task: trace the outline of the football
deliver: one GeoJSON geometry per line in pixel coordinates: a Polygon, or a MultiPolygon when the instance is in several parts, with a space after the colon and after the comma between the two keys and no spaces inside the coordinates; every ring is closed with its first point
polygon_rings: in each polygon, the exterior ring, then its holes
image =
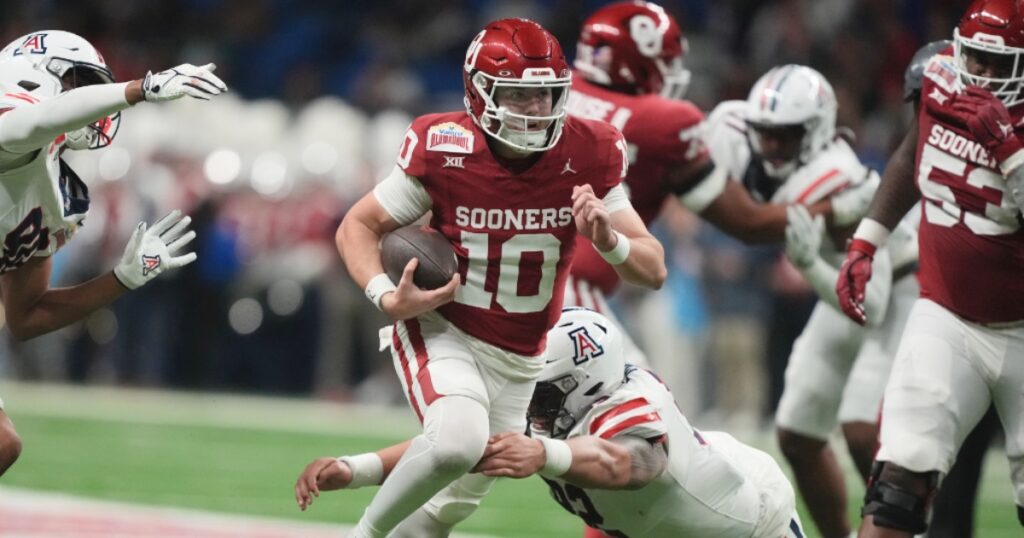
{"type": "Polygon", "coordinates": [[[454,249],[447,239],[439,232],[426,226],[410,225],[398,229],[384,236],[381,246],[382,263],[385,271],[394,283],[399,283],[404,268],[413,257],[418,259],[419,263],[413,275],[413,283],[423,289],[435,289],[443,286],[449,282],[457,269],[457,262],[454,249]]]}

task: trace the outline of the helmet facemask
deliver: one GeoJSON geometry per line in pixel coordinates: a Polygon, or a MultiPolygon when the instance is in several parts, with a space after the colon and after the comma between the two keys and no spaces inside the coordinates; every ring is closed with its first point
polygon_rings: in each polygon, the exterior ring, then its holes
{"type": "Polygon", "coordinates": [[[545,151],[555,146],[560,138],[566,115],[565,106],[571,81],[571,76],[557,77],[552,74],[550,69],[529,69],[522,79],[494,77],[480,71],[472,74],[471,81],[477,93],[485,103],[485,108],[479,119],[482,129],[490,136],[520,151],[531,152],[545,151]],[[547,115],[532,116],[513,112],[506,107],[498,105],[496,96],[500,88],[549,88],[551,92],[551,113],[547,115]]]}
{"type": "Polygon", "coordinates": [[[1024,49],[1004,45],[1002,36],[985,34],[979,32],[970,37],[961,36],[958,29],[954,29],[954,50],[955,64],[961,83],[965,85],[975,85],[986,89],[1003,102],[1008,108],[1024,102],[1021,89],[1024,89],[1024,49]],[[1005,76],[988,76],[972,74],[968,68],[969,56],[986,59],[985,63],[994,64],[998,72],[1005,76]]]}
{"type": "MultiPolygon", "coordinates": [[[[811,145],[811,137],[807,135],[812,129],[805,124],[776,125],[755,122],[747,120],[747,137],[753,153],[760,157],[766,174],[771,178],[778,181],[783,181],[813,156],[814,150],[811,145]],[[773,147],[767,147],[764,141],[766,135],[776,140],[773,147]]],[[[805,123],[812,123],[818,119],[814,118],[805,123]]]]}
{"type": "Polygon", "coordinates": [[[528,422],[532,430],[553,438],[565,438],[579,419],[565,406],[568,395],[579,388],[579,383],[571,373],[555,379],[537,383],[527,411],[528,422]]]}
{"type": "MultiPolygon", "coordinates": [[[[113,77],[109,69],[84,62],[76,62],[62,58],[53,58],[47,64],[47,70],[59,78],[65,91],[91,85],[113,83],[113,77]]],[[[99,149],[110,145],[118,132],[122,117],[120,111],[111,115],[71,132],[67,133],[65,145],[70,149],[79,150],[90,150],[99,149]]]]}

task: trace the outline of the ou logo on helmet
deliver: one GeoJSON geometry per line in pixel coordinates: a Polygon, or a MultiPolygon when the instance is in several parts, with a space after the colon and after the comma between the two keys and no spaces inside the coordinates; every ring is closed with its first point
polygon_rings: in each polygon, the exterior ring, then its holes
{"type": "Polygon", "coordinates": [[[636,43],[637,47],[641,54],[648,57],[656,57],[660,55],[663,49],[664,33],[664,28],[659,28],[657,22],[649,16],[643,15],[638,15],[629,20],[630,30],[630,35],[636,43]]]}
{"type": "Polygon", "coordinates": [[[574,350],[573,361],[576,366],[591,359],[596,358],[604,354],[604,349],[599,342],[592,337],[586,327],[579,327],[568,332],[568,336],[572,341],[574,350]]]}

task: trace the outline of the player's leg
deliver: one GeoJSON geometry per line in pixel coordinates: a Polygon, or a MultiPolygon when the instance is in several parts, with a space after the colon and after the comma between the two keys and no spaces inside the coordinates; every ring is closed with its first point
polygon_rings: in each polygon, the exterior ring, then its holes
{"type": "Polygon", "coordinates": [[[0,399],[0,477],[9,469],[18,458],[21,452],[22,446],[21,440],[15,430],[14,425],[6,414],[3,409],[3,403],[0,399]]]}
{"type": "Polygon", "coordinates": [[[911,310],[919,294],[919,287],[915,275],[908,275],[893,284],[888,307],[882,324],[869,328],[849,376],[839,411],[839,418],[848,450],[863,481],[867,482],[877,448],[878,430],[878,421],[884,390],[911,310]]]}
{"type": "Polygon", "coordinates": [[[982,420],[969,435],[961,447],[954,464],[948,475],[943,479],[933,504],[932,516],[927,534],[927,538],[970,538],[973,534],[976,504],[976,496],[981,475],[983,462],[992,441],[999,429],[999,420],[992,406],[982,420]]]}
{"type": "Polygon", "coordinates": [[[1024,526],[1024,363],[1021,359],[1024,355],[1024,327],[1019,326],[1012,328],[996,329],[982,329],[981,334],[985,336],[987,345],[983,350],[986,364],[998,372],[998,378],[992,390],[994,404],[1006,435],[1006,452],[1010,465],[1011,477],[1019,522],[1024,526]]]}
{"type": "MultiPolygon", "coordinates": [[[[467,518],[474,512],[493,485],[496,479],[479,474],[464,474],[432,497],[411,517],[402,522],[389,538],[442,538],[449,535],[455,525],[467,518]]],[[[511,381],[483,364],[479,368],[490,401],[489,430],[490,435],[509,431],[522,432],[526,430],[526,412],[536,384],[531,380],[511,381]]]]}
{"type": "Polygon", "coordinates": [[[439,491],[472,468],[482,455],[488,438],[488,402],[486,386],[472,357],[462,341],[453,334],[444,332],[445,324],[421,319],[396,323],[392,341],[392,354],[404,389],[412,407],[423,422],[423,434],[417,436],[377,493],[353,532],[353,536],[385,536],[400,523],[439,491]]]}
{"type": "Polygon", "coordinates": [[[786,372],[786,382],[776,417],[776,431],[781,451],[792,469],[796,484],[821,535],[827,538],[846,538],[851,530],[847,512],[847,492],[842,470],[834,452],[828,444],[828,437],[836,426],[840,401],[854,358],[853,352],[859,345],[864,332],[825,303],[818,303],[803,332],[795,343],[786,372]]]}
{"type": "Polygon", "coordinates": [[[983,366],[976,350],[988,344],[980,341],[972,326],[931,301],[920,299],[914,306],[895,360],[884,398],[878,455],[865,496],[860,536],[867,538],[882,537],[909,537],[927,530],[927,516],[939,477],[947,473],[963,440],[986,411],[991,401],[990,384],[994,383],[996,373],[983,366]]]}

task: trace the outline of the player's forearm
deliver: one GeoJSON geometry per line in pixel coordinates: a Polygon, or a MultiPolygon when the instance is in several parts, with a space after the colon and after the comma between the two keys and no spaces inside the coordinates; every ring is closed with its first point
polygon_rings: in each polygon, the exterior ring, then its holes
{"type": "Polygon", "coordinates": [[[336,245],[348,271],[355,283],[361,288],[365,288],[371,278],[383,272],[379,249],[379,242],[383,233],[358,212],[359,203],[344,218],[336,233],[336,245]]]}
{"type": "Polygon", "coordinates": [[[566,441],[572,451],[572,463],[568,472],[558,477],[583,488],[612,489],[624,489],[630,484],[631,464],[629,451],[620,445],[592,436],[585,436],[570,439],[566,441]]]}
{"type": "Polygon", "coordinates": [[[663,247],[652,235],[629,237],[630,246],[629,254],[624,263],[613,266],[618,274],[625,280],[632,283],[653,289],[661,289],[667,277],[663,247]]]}
{"type": "Polygon", "coordinates": [[[59,135],[77,129],[130,106],[126,89],[130,83],[96,85],[73,89],[58,96],[32,105],[21,106],[0,115],[0,147],[12,152],[24,153],[40,148],[51,142],[59,135]]]}
{"type": "Polygon", "coordinates": [[[904,138],[900,145],[894,153],[884,171],[878,191],[873,200],[866,217],[877,222],[889,230],[893,230],[902,218],[914,205],[920,198],[914,178],[917,138],[917,129],[915,126],[904,138]]]}
{"type": "Polygon", "coordinates": [[[64,288],[48,289],[33,302],[25,304],[15,299],[5,301],[5,312],[11,333],[16,340],[27,340],[59,329],[81,320],[98,309],[111,303],[127,291],[117,280],[111,271],[80,285],[64,288]]]}

